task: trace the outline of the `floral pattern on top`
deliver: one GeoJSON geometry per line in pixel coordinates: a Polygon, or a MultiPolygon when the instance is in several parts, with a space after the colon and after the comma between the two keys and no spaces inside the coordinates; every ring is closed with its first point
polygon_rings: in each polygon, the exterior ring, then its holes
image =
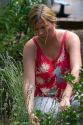
{"type": "Polygon", "coordinates": [[[61,63],[60,62],[64,61],[64,48],[62,48],[62,52],[59,58],[58,59],[57,63],[61,63]]]}
{"type": "Polygon", "coordinates": [[[57,94],[57,90],[55,86],[51,88],[47,94],[47,96],[55,96],[53,95],[57,94]]]}
{"type": "Polygon", "coordinates": [[[40,67],[40,71],[44,73],[44,72],[48,72],[48,71],[50,67],[48,63],[44,62],[43,62],[40,67]]]}
{"type": "Polygon", "coordinates": [[[38,42],[36,38],[33,38],[34,41],[36,46],[37,46],[36,61],[35,59],[36,64],[35,77],[35,85],[36,87],[35,92],[35,96],[48,96],[56,98],[59,100],[61,99],[62,93],[64,90],[67,84],[63,77],[65,72],[70,71],[70,60],[69,55],[66,50],[65,45],[65,41],[66,41],[65,39],[66,33],[64,33],[62,41],[60,41],[60,46],[61,44],[60,48],[61,46],[59,53],[60,51],[58,58],[57,58],[54,60],[53,61],[49,60],[49,58],[45,56],[43,52],[40,47],[39,48],[38,42]]]}
{"type": "Polygon", "coordinates": [[[57,66],[58,67],[54,69],[53,74],[56,75],[56,82],[58,83],[62,83],[63,79],[63,76],[61,72],[61,67],[57,66]]]}
{"type": "Polygon", "coordinates": [[[43,83],[44,85],[44,79],[40,77],[36,77],[36,79],[37,83],[42,85],[43,83]]]}
{"type": "Polygon", "coordinates": [[[41,88],[42,93],[46,95],[47,95],[50,89],[49,89],[45,87],[43,88],[41,88]]]}

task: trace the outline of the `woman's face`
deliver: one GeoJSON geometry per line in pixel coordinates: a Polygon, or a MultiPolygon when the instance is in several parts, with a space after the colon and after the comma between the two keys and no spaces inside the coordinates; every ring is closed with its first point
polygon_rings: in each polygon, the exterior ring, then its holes
{"type": "Polygon", "coordinates": [[[49,22],[50,21],[45,21],[42,19],[41,19],[36,23],[35,27],[35,31],[37,36],[41,39],[45,40],[47,38],[45,37],[49,37],[52,33],[53,34],[55,26],[56,25],[49,22]]]}

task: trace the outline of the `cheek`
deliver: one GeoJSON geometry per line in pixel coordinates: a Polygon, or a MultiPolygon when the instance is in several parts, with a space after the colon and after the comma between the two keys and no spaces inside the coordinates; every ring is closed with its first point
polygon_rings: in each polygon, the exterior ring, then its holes
{"type": "Polygon", "coordinates": [[[54,26],[50,23],[48,26],[48,29],[52,29],[53,27],[54,26]]]}
{"type": "Polygon", "coordinates": [[[48,33],[49,34],[53,32],[53,27],[49,26],[51,27],[48,27],[48,31],[47,29],[48,33]]]}

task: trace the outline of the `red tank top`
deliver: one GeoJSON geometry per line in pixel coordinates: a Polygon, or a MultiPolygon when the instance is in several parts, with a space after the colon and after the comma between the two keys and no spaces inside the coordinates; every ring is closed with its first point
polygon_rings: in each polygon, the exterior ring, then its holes
{"type": "Polygon", "coordinates": [[[69,54],[67,53],[65,44],[66,38],[66,33],[68,32],[65,32],[63,36],[61,41],[59,42],[61,43],[59,52],[56,58],[52,61],[44,54],[41,48],[37,42],[35,38],[33,38],[33,40],[37,48],[36,59],[36,63],[35,80],[36,89],[35,92],[35,96],[44,96],[56,98],[60,100],[61,97],[64,90],[66,86],[66,81],[64,80],[64,76],[65,72],[71,71],[70,70],[70,65],[69,54]]]}

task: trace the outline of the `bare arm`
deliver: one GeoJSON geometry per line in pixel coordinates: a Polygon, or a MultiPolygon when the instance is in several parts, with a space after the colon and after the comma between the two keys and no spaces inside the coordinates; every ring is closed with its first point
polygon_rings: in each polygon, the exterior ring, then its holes
{"type": "Polygon", "coordinates": [[[29,43],[27,43],[24,48],[23,53],[23,57],[24,71],[24,81],[23,88],[24,96],[26,107],[27,110],[30,115],[32,112],[34,100],[35,85],[35,54],[33,45],[32,45],[29,43]]]}
{"type": "MultiPolygon", "coordinates": [[[[78,36],[75,34],[70,32],[69,31],[68,36],[67,40],[68,38],[67,45],[67,50],[69,54],[70,58],[71,73],[74,77],[75,75],[75,82],[78,82],[79,80],[79,73],[81,65],[81,59],[80,44],[80,40],[78,36]]],[[[69,101],[73,91],[72,92],[72,88],[70,84],[67,84],[67,85],[62,97],[68,102],[67,105],[70,105],[70,102],[69,101]]],[[[62,107],[65,105],[61,103],[62,107]]]]}

